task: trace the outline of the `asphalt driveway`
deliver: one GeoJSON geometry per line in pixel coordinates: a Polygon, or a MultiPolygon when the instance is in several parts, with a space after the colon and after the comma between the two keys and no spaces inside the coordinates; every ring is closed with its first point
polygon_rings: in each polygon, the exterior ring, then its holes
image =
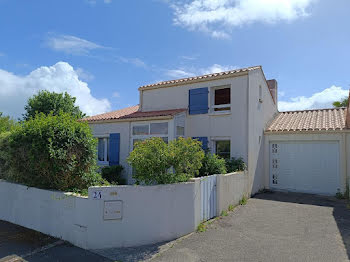
{"type": "Polygon", "coordinates": [[[343,200],[338,200],[332,197],[323,197],[304,194],[271,192],[258,195],[248,201],[247,205],[239,207],[227,216],[210,224],[206,232],[196,233],[178,242],[164,252],[155,257],[152,261],[264,261],[349,261],[350,249],[350,211],[343,200]]]}

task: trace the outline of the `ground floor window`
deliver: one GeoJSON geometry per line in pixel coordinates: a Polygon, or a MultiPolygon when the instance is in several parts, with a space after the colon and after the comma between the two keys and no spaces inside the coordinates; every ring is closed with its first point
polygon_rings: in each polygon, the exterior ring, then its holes
{"type": "Polygon", "coordinates": [[[109,160],[109,138],[98,138],[98,161],[103,162],[108,162],[109,160]]]}
{"type": "Polygon", "coordinates": [[[143,141],[152,137],[160,137],[166,143],[168,143],[169,137],[168,138],[169,132],[169,123],[164,121],[162,122],[138,123],[135,123],[132,127],[132,146],[133,146],[138,142],[143,141]]]}
{"type": "Polygon", "coordinates": [[[230,140],[217,140],[219,141],[215,141],[215,153],[219,156],[223,158],[228,159],[230,158],[230,140]]]}

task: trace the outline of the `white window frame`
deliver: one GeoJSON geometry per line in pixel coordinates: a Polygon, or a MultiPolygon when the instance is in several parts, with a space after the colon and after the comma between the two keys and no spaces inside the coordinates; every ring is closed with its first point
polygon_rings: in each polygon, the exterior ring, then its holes
{"type": "Polygon", "coordinates": [[[211,151],[211,153],[216,154],[217,154],[216,149],[216,142],[219,141],[230,141],[230,158],[232,158],[232,142],[230,137],[212,137],[210,141],[211,151]]]}
{"type": "MultiPolygon", "coordinates": [[[[101,161],[97,159],[98,160],[98,165],[104,166],[109,165],[109,161],[107,161],[108,149],[108,145],[109,135],[96,135],[95,137],[98,139],[104,139],[104,159],[106,160],[102,161],[101,161]]],[[[97,155],[98,154],[98,151],[97,151],[97,155]]],[[[98,147],[98,145],[96,146],[98,147]]],[[[98,148],[96,149],[98,150],[98,148]]],[[[97,156],[98,159],[98,155],[97,156]]]]}
{"type": "Polygon", "coordinates": [[[171,125],[169,120],[157,120],[153,121],[137,122],[131,123],[131,131],[130,129],[131,136],[130,147],[132,152],[133,148],[133,140],[136,139],[146,139],[154,137],[161,137],[159,138],[167,137],[168,139],[168,143],[170,140],[170,131],[171,125]],[[154,123],[166,123],[164,122],[168,123],[168,134],[156,134],[158,135],[152,134],[151,136],[150,131],[150,125],[154,123]],[[140,126],[143,125],[148,125],[148,135],[133,135],[133,127],[136,126],[140,126]]]}
{"type": "Polygon", "coordinates": [[[213,114],[226,114],[231,113],[232,109],[231,107],[232,101],[231,96],[230,99],[231,103],[230,104],[216,105],[215,104],[215,91],[221,89],[230,88],[230,96],[232,92],[232,90],[231,85],[227,84],[229,85],[215,86],[210,88],[210,113],[213,114]],[[226,108],[224,107],[229,107],[229,110],[219,111],[215,111],[215,109],[226,108]]]}

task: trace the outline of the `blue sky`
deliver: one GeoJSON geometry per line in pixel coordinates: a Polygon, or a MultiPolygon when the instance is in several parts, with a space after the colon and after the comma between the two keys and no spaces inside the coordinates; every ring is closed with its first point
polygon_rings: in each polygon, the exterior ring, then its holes
{"type": "Polygon", "coordinates": [[[350,0],[329,1],[321,0],[179,0],[172,1],[160,0],[61,0],[53,1],[0,0],[0,111],[15,117],[20,116],[27,98],[42,88],[58,92],[67,91],[77,97],[78,105],[90,115],[138,104],[138,86],[159,81],[262,64],[267,79],[276,78],[279,84],[279,110],[296,110],[331,106],[331,102],[347,95],[350,84],[350,15],[350,0]]]}

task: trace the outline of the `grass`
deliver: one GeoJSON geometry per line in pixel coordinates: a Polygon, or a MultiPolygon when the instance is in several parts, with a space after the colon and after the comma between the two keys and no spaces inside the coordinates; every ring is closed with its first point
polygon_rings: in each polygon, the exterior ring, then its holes
{"type": "Polygon", "coordinates": [[[220,216],[228,216],[228,212],[225,210],[222,211],[220,216]]]}
{"type": "Polygon", "coordinates": [[[207,226],[205,222],[201,222],[198,226],[196,231],[199,232],[205,232],[207,230],[207,226]]]}
{"type": "Polygon", "coordinates": [[[228,211],[231,212],[235,209],[236,206],[233,206],[231,203],[228,208],[228,211]]]}
{"type": "Polygon", "coordinates": [[[247,203],[247,197],[245,196],[243,196],[241,200],[239,202],[240,205],[246,205],[247,203]]]}

